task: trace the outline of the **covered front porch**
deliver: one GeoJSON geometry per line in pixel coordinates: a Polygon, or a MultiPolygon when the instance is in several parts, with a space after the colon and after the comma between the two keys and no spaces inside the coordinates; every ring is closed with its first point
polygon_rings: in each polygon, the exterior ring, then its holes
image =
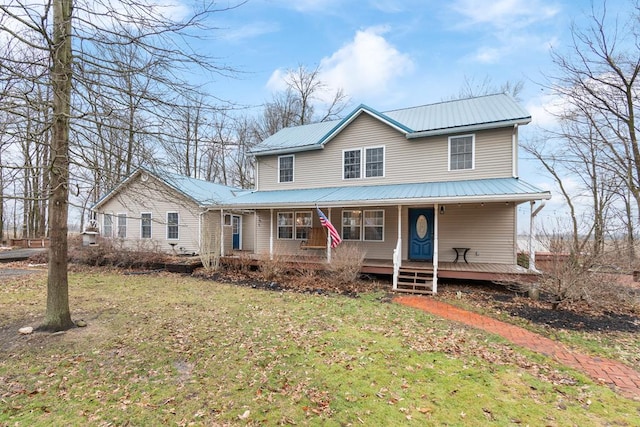
{"type": "Polygon", "coordinates": [[[362,268],[363,273],[387,274],[393,276],[393,289],[399,291],[437,293],[438,278],[505,281],[512,276],[529,276],[528,272],[517,265],[517,208],[519,204],[548,198],[547,194],[539,192],[525,183],[511,178],[434,183],[358,186],[256,192],[240,197],[234,206],[226,207],[253,213],[243,216],[243,229],[251,231],[253,253],[271,257],[292,256],[299,262],[317,263],[319,269],[324,264],[330,264],[339,251],[332,248],[331,241],[319,218],[319,208],[337,230],[343,241],[338,249],[347,244],[363,252],[365,259],[362,268]],[[313,239],[316,230],[323,231],[324,239],[313,239]]]}

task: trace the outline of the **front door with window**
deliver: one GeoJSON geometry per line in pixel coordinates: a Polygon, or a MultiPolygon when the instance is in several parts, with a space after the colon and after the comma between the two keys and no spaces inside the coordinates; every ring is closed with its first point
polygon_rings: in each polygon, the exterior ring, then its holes
{"type": "Polygon", "coordinates": [[[429,261],[433,260],[433,243],[434,221],[434,210],[432,209],[409,209],[409,259],[419,261],[429,261]]]}
{"type": "Polygon", "coordinates": [[[236,215],[232,215],[232,244],[233,250],[241,250],[241,217],[236,215]]]}

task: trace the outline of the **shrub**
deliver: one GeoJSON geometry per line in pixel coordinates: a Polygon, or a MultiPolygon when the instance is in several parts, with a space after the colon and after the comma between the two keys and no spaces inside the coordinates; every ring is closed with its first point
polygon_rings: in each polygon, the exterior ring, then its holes
{"type": "Polygon", "coordinates": [[[365,256],[365,251],[355,244],[344,243],[333,250],[331,262],[329,268],[334,279],[340,284],[350,284],[358,280],[361,271],[365,256]]]}
{"type": "Polygon", "coordinates": [[[275,251],[272,257],[267,253],[260,254],[258,264],[259,262],[259,269],[265,280],[277,280],[286,274],[290,269],[289,260],[289,256],[285,255],[278,251],[275,251]]]}

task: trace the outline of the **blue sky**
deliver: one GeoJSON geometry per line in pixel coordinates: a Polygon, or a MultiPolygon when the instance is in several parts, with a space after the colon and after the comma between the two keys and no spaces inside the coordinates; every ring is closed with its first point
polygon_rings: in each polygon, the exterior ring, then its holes
{"type": "MultiPolygon", "coordinates": [[[[256,105],[270,99],[273,92],[283,87],[282,78],[288,70],[302,64],[311,68],[320,65],[324,82],[331,88],[341,87],[350,96],[353,108],[362,103],[380,111],[438,102],[458,95],[466,80],[480,85],[487,78],[495,88],[505,83],[522,81],[525,85],[519,100],[533,116],[533,123],[521,129],[521,140],[537,137],[537,125],[548,127],[553,122],[546,109],[551,100],[542,85],[545,76],[554,73],[549,49],[565,52],[571,42],[570,26],[584,24],[593,4],[588,0],[455,0],[446,2],[427,0],[249,0],[245,5],[216,15],[214,40],[202,46],[206,53],[217,57],[243,72],[235,79],[218,78],[209,85],[215,96],[245,105],[256,105]]],[[[541,166],[526,159],[521,152],[520,175],[524,180],[553,191],[555,187],[551,179],[540,173],[541,166]]],[[[632,10],[628,0],[608,0],[608,15],[626,14],[632,10]]],[[[553,217],[564,212],[557,192],[542,214],[553,217]]],[[[521,204],[520,213],[525,214],[528,208],[521,204]]],[[[599,10],[604,2],[596,0],[595,5],[599,10]]]]}

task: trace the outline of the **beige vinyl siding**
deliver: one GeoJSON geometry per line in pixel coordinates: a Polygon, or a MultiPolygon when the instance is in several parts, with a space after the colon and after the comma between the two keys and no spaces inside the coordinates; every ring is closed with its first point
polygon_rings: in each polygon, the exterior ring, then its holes
{"type": "Polygon", "coordinates": [[[446,205],[444,214],[434,213],[438,216],[439,226],[439,262],[452,262],[455,258],[454,247],[470,247],[467,257],[469,263],[493,263],[516,264],[516,243],[515,238],[516,216],[516,208],[513,203],[488,203],[483,206],[479,204],[463,205],[446,205]]]}
{"type": "Polygon", "coordinates": [[[246,213],[241,216],[242,227],[241,232],[242,246],[242,250],[247,251],[255,251],[256,216],[255,213],[246,213]]]}
{"type": "Polygon", "coordinates": [[[325,145],[324,149],[295,153],[294,182],[278,183],[278,155],[258,157],[259,190],[310,188],[352,185],[365,185],[446,181],[506,177],[512,176],[513,168],[512,142],[513,128],[504,128],[475,132],[475,168],[471,170],[448,171],[448,135],[414,139],[409,140],[401,133],[367,114],[362,114],[339,134],[325,145]],[[349,150],[385,146],[385,177],[379,177],[342,180],[342,160],[344,150],[349,150]]]}
{"type": "Polygon", "coordinates": [[[104,213],[114,214],[113,230],[115,236],[117,232],[117,213],[127,213],[127,236],[124,240],[114,236],[114,240],[121,241],[124,246],[131,249],[159,250],[165,252],[172,253],[174,250],[170,244],[175,242],[175,253],[198,253],[199,214],[200,210],[196,204],[180,195],[170,188],[150,177],[148,182],[143,182],[138,178],[130,183],[116,195],[106,202],[99,210],[99,225],[103,226],[104,213]],[[167,212],[179,212],[179,239],[167,239],[167,212]],[[141,213],[151,213],[152,219],[152,234],[150,239],[140,239],[141,219],[141,213]]]}

